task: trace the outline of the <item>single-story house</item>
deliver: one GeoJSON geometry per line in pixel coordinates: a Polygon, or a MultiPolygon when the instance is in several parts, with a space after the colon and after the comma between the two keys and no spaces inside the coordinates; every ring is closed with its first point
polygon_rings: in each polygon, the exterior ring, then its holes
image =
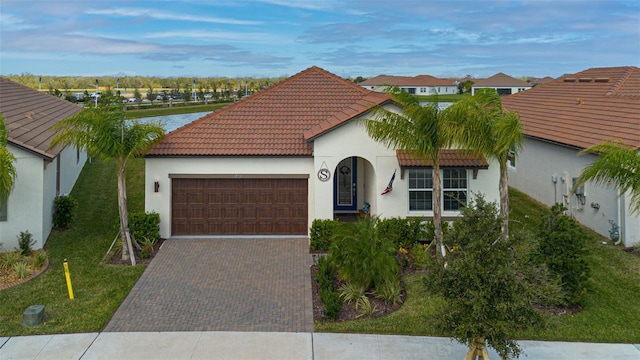
{"type": "Polygon", "coordinates": [[[479,80],[472,85],[472,95],[475,95],[478,89],[483,88],[494,88],[500,96],[509,95],[517,93],[532,88],[532,85],[525,81],[514,78],[503,73],[498,73],[488,78],[479,80]]]}
{"type": "Polygon", "coordinates": [[[628,247],[638,243],[640,236],[640,216],[629,211],[629,194],[619,194],[618,189],[599,186],[589,183],[578,189],[573,189],[573,182],[583,169],[594,161],[597,155],[579,155],[579,151],[607,140],[621,140],[635,147],[640,146],[640,69],[634,66],[627,67],[593,68],[574,74],[565,76],[527,91],[501,98],[504,107],[519,114],[525,135],[524,147],[512,164],[509,170],[509,184],[549,206],[562,202],[568,209],[568,213],[583,224],[605,236],[609,236],[613,227],[619,226],[620,239],[628,247]]]}
{"type": "Polygon", "coordinates": [[[30,232],[36,242],[32,248],[38,249],[43,247],[53,227],[54,197],[70,193],[87,159],[86,152],[72,147],[61,147],[49,148],[55,134],[52,128],[56,123],[81,111],[82,107],[54,96],[47,94],[0,77],[0,113],[3,117],[9,134],[7,148],[16,158],[15,165],[17,176],[14,188],[8,200],[0,205],[0,239],[4,251],[10,251],[18,247],[17,236],[22,232],[30,232]]]}
{"type": "MultiPolygon", "coordinates": [[[[371,116],[371,106],[379,105],[399,110],[388,95],[367,90],[320,68],[314,66],[251,96],[201,118],[170,133],[145,155],[145,210],[159,213],[161,237],[228,235],[290,235],[307,236],[313,219],[331,219],[357,215],[366,203],[370,204],[370,213],[382,217],[409,217],[432,218],[432,168],[405,151],[397,151],[371,139],[359,120],[371,116]],[[381,196],[395,172],[393,190],[381,196]]],[[[484,193],[489,200],[498,200],[499,167],[483,158],[466,156],[455,150],[443,150],[441,164],[445,195],[455,195],[462,200],[472,193],[484,193]]],[[[443,214],[447,219],[459,216],[460,203],[447,196],[452,201],[443,201],[443,214]]]]}
{"type": "Polygon", "coordinates": [[[395,86],[406,91],[410,94],[417,95],[429,95],[458,94],[458,89],[457,84],[454,80],[437,78],[429,75],[420,75],[413,77],[383,75],[379,75],[357,84],[366,89],[378,92],[385,92],[391,86],[395,86]]]}

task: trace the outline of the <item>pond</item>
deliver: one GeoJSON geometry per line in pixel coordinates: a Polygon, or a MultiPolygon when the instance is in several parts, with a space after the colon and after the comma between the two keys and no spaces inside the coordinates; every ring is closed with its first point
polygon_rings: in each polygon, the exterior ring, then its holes
{"type": "Polygon", "coordinates": [[[137,119],[142,122],[159,121],[164,125],[165,132],[168,133],[193,121],[202,117],[210,113],[211,112],[199,112],[195,113],[181,114],[172,115],[149,117],[137,119]]]}

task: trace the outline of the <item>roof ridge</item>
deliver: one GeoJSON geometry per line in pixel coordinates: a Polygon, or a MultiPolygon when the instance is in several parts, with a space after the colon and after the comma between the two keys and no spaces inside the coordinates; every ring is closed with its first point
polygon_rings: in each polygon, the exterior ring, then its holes
{"type": "Polygon", "coordinates": [[[631,76],[636,68],[632,66],[628,66],[625,72],[624,73],[605,95],[606,97],[611,96],[617,95],[617,93],[624,84],[631,76]]]}
{"type": "Polygon", "coordinates": [[[364,94],[368,94],[372,92],[371,90],[368,90],[348,80],[338,76],[324,69],[315,65],[291,77],[290,79],[296,76],[311,70],[316,70],[324,74],[324,75],[342,82],[347,85],[355,89],[364,94]]]}

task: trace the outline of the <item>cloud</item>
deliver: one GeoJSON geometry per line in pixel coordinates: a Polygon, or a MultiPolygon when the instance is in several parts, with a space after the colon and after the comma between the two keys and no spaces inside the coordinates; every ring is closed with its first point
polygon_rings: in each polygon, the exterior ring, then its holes
{"type": "Polygon", "coordinates": [[[90,9],[86,11],[86,14],[93,15],[116,16],[123,17],[133,17],[150,18],[160,20],[169,20],[193,22],[197,22],[214,23],[230,25],[260,25],[264,23],[260,21],[239,20],[227,18],[222,18],[207,16],[203,16],[175,13],[149,9],[121,8],[115,8],[113,9],[90,9]]]}

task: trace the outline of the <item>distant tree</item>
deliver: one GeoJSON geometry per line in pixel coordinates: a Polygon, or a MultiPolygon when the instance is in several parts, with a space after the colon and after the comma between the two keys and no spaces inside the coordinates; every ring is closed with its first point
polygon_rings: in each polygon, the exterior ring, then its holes
{"type": "Polygon", "coordinates": [[[54,127],[57,133],[52,142],[51,147],[59,145],[73,145],[78,148],[87,150],[89,155],[106,160],[114,160],[117,168],[118,203],[120,219],[120,234],[123,241],[122,260],[131,260],[131,264],[135,266],[135,257],[132,253],[133,249],[132,241],[128,226],[127,194],[126,185],[126,166],[129,159],[134,156],[143,154],[164,137],[164,129],[159,122],[141,123],[136,120],[125,120],[125,116],[122,103],[120,98],[112,98],[109,94],[105,94],[104,101],[97,107],[86,108],[79,113],[58,123],[54,127]]]}
{"type": "Polygon", "coordinates": [[[367,81],[367,79],[361,76],[359,76],[352,80],[356,84],[358,84],[365,81],[366,79],[367,81]]]}

